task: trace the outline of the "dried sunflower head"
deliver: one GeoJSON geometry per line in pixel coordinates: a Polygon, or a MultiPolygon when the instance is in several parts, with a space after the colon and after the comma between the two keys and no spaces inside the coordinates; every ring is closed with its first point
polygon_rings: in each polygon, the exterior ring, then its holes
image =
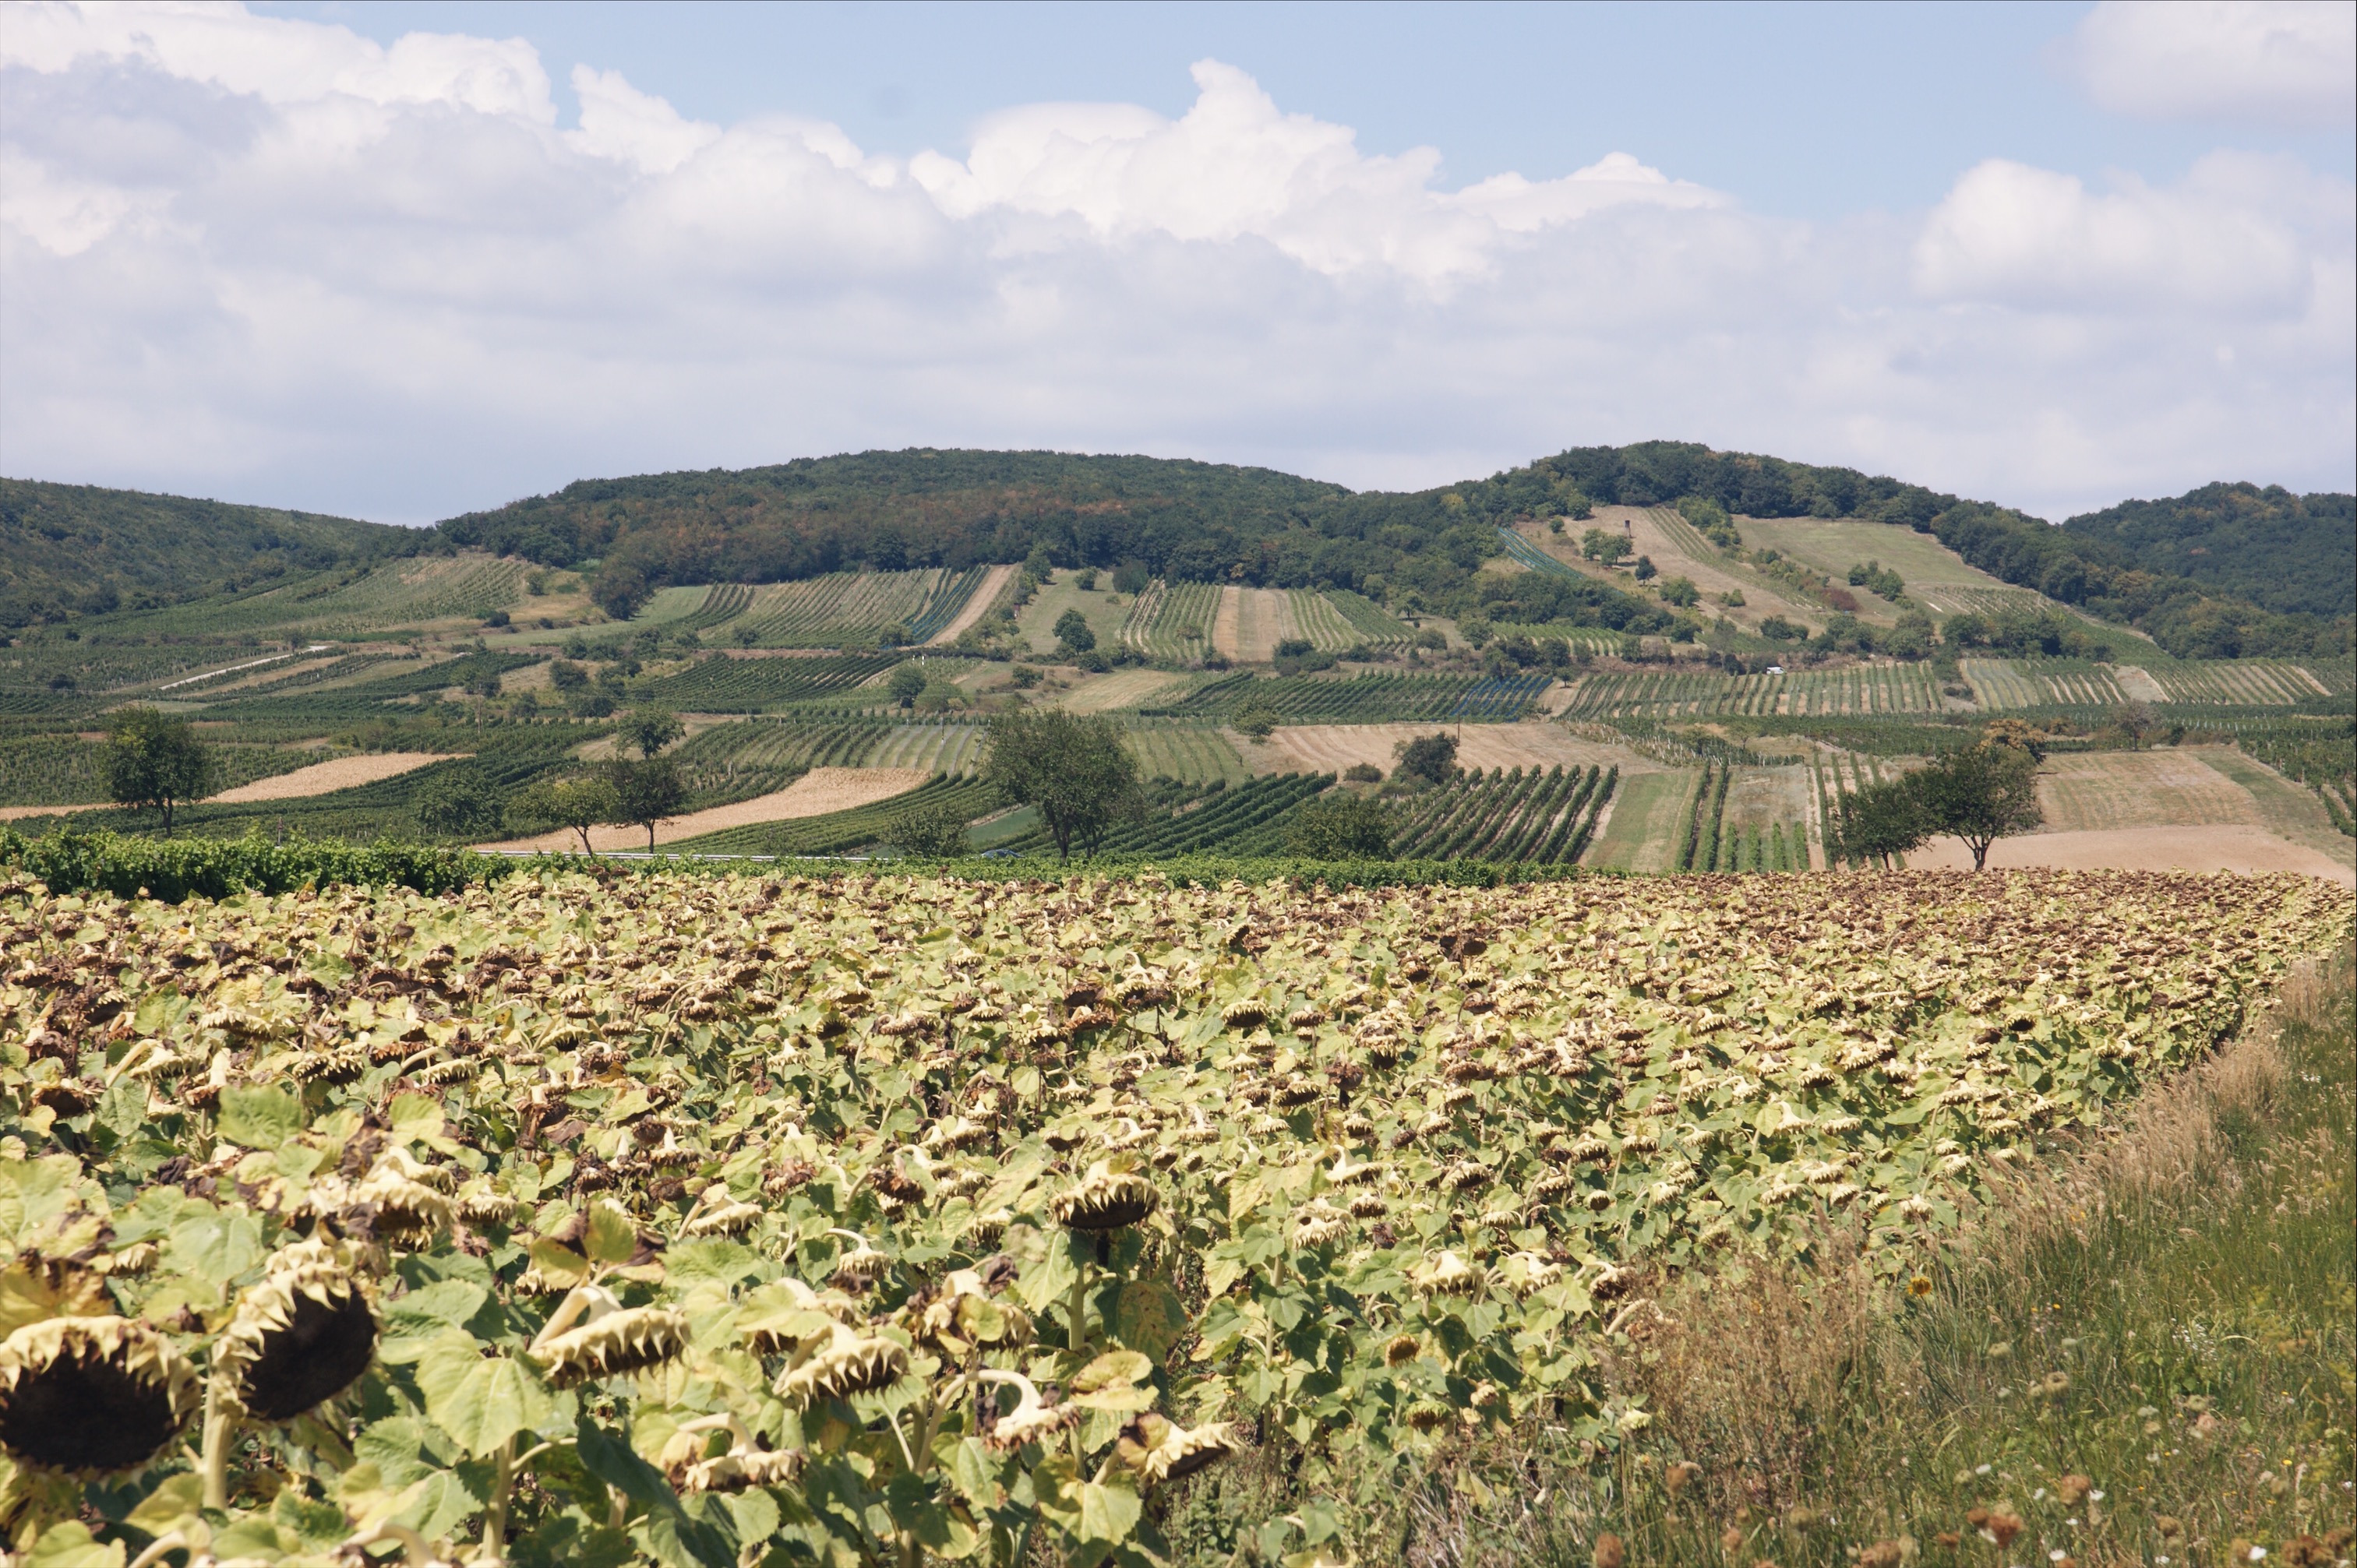
{"type": "Polygon", "coordinates": [[[380,1240],[414,1244],[429,1240],[436,1232],[451,1227],[455,1212],[451,1200],[439,1191],[404,1174],[399,1164],[381,1159],[366,1176],[350,1188],[349,1201],[353,1208],[371,1209],[371,1228],[380,1240]]]}
{"type": "Polygon", "coordinates": [[[349,1388],[369,1367],[379,1337],[376,1322],[348,1266],[329,1243],[314,1238],[285,1247],[270,1258],[264,1281],[245,1293],[231,1324],[214,1347],[214,1365],[235,1405],[259,1421],[287,1423],[349,1388]]]}
{"type": "Polygon", "coordinates": [[[1445,1250],[1412,1275],[1419,1288],[1429,1294],[1468,1295],[1479,1294],[1485,1282],[1483,1271],[1464,1260],[1455,1250],[1445,1250]]]}
{"type": "Polygon", "coordinates": [[[827,1343],[785,1372],[779,1380],[778,1392],[791,1402],[805,1405],[827,1399],[845,1399],[888,1388],[909,1370],[909,1350],[892,1339],[861,1335],[837,1322],[827,1343]]]}
{"type": "Polygon", "coordinates": [[[1101,1234],[1140,1222],[1157,1210],[1161,1196],[1152,1182],[1135,1172],[1115,1171],[1101,1161],[1076,1187],[1057,1197],[1050,1203],[1050,1213],[1056,1222],[1071,1230],[1101,1234]]]}
{"type": "Polygon", "coordinates": [[[733,1236],[744,1234],[759,1225],[765,1212],[756,1205],[731,1198],[725,1184],[716,1183],[703,1195],[709,1206],[703,1208],[687,1220],[682,1229],[692,1237],[733,1236]]]}
{"type": "Polygon", "coordinates": [[[677,1311],[660,1307],[625,1308],[602,1286],[577,1286],[551,1324],[562,1323],[579,1309],[572,1305],[577,1298],[587,1308],[583,1322],[536,1340],[529,1352],[547,1369],[552,1385],[560,1389],[598,1379],[630,1375],[664,1365],[684,1354],[689,1336],[688,1319],[677,1311]]]}
{"type": "Polygon", "coordinates": [[[0,1343],[0,1450],[28,1468],[87,1478],[138,1471],[168,1447],[199,1402],[198,1375],[162,1336],[145,1324],[114,1316],[59,1316],[23,1326],[0,1343]]]}
{"type": "Polygon", "coordinates": [[[1243,1450],[1230,1423],[1211,1422],[1192,1429],[1184,1428],[1152,1412],[1141,1414],[1124,1433],[1115,1454],[1150,1487],[1183,1478],[1243,1450]]]}
{"type": "Polygon", "coordinates": [[[984,1439],[992,1451],[1003,1454],[1014,1452],[1034,1442],[1044,1442],[1078,1423],[1084,1412],[1079,1406],[1045,1403],[1039,1391],[1029,1380],[1015,1373],[986,1372],[985,1381],[1012,1383],[1021,1390],[1017,1408],[992,1420],[984,1439]]]}
{"type": "Polygon", "coordinates": [[[1295,1213],[1295,1242],[1301,1247],[1313,1248],[1327,1245],[1341,1239],[1351,1229],[1350,1216],[1320,1198],[1313,1200],[1295,1213]]]}

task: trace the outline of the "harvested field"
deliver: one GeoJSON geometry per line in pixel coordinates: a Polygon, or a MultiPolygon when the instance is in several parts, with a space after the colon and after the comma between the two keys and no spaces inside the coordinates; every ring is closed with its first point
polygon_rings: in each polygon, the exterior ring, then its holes
{"type": "Polygon", "coordinates": [[[1624,779],[1634,774],[1662,771],[1662,766],[1626,747],[1583,739],[1556,725],[1542,723],[1474,724],[1458,728],[1426,724],[1329,725],[1278,727],[1265,743],[1251,748],[1256,772],[1338,772],[1356,763],[1369,763],[1388,772],[1395,762],[1394,746],[1443,727],[1459,735],[1458,765],[1468,768],[1600,765],[1619,768],[1624,779]]]}
{"type": "MultiPolygon", "coordinates": [[[[734,828],[818,816],[869,804],[913,790],[932,777],[929,769],[900,768],[815,768],[789,788],[750,800],[691,813],[657,825],[655,843],[672,843],[734,828]]],[[[480,846],[499,851],[568,851],[579,848],[578,836],[569,832],[558,832],[480,846]]],[[[602,827],[590,830],[590,844],[600,852],[645,848],[645,831],[635,827],[602,827]]]]}
{"type": "Polygon", "coordinates": [[[943,646],[953,644],[958,637],[979,621],[995,607],[1019,570],[1018,566],[1008,564],[991,567],[963,608],[928,640],[927,646],[943,646]]]}
{"type": "Polygon", "coordinates": [[[1186,676],[1152,670],[1129,670],[1083,681],[1065,698],[1062,705],[1072,713],[1092,714],[1136,706],[1161,693],[1188,684],[1186,676]]]}
{"type": "Polygon", "coordinates": [[[247,784],[210,798],[210,803],[232,804],[282,800],[322,794],[378,781],[453,758],[451,754],[390,752],[349,757],[312,765],[247,784]]]}
{"type": "MultiPolygon", "coordinates": [[[[2345,887],[2357,886],[2357,865],[2247,824],[2206,826],[2148,826],[2051,832],[1997,841],[1987,858],[1990,869],[2051,868],[2055,869],[2254,873],[2288,871],[2321,878],[2345,887]]],[[[1909,869],[1970,869],[1970,854],[1956,839],[1939,839],[1906,856],[1909,869]]]]}

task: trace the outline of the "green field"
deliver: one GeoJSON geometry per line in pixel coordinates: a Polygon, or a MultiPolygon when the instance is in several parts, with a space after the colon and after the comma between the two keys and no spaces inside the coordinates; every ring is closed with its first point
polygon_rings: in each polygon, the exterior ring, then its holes
{"type": "Polygon", "coordinates": [[[1674,672],[1597,673],[1579,678],[1565,716],[1584,719],[1721,715],[1868,715],[1881,714],[1936,714],[1943,705],[1929,668],[1921,665],[1856,665],[1834,670],[1737,676],[1706,669],[1674,672]]]}
{"type": "Polygon", "coordinates": [[[1157,580],[1133,599],[1118,629],[1120,643],[1159,661],[1197,662],[1211,650],[1211,633],[1220,601],[1220,588],[1214,584],[1184,582],[1173,584],[1157,580]]]}

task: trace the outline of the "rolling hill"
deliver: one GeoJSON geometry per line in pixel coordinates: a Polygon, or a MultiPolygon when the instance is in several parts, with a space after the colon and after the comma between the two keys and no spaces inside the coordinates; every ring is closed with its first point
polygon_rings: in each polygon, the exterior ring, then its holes
{"type": "Polygon", "coordinates": [[[2070,535],[2140,571],[2188,578],[2214,592],[2235,595],[2274,613],[2346,618],[2357,613],[2357,497],[2335,494],[2297,495],[2280,487],[2217,483],[2170,499],[2125,501],[2107,510],[2070,518],[2062,526],[2070,535]]]}
{"type": "Polygon", "coordinates": [[[81,615],[153,607],[245,590],[290,575],[352,567],[410,553],[431,538],[411,529],[314,514],[103,488],[0,478],[0,626],[16,627],[81,615]]]}

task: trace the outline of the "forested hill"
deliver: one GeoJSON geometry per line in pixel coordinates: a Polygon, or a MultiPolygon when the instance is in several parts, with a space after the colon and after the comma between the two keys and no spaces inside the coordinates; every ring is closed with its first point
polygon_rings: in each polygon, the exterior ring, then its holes
{"type": "Polygon", "coordinates": [[[2214,591],[2236,595],[2269,610],[2329,617],[2357,615],[2357,495],[2321,493],[2300,496],[2279,487],[2218,483],[2171,499],[2126,501],[2106,510],[2072,518],[2063,525],[2070,533],[2143,570],[2189,578],[2214,591]]]}
{"type": "MultiPolygon", "coordinates": [[[[762,468],[595,480],[439,525],[448,545],[489,548],[565,567],[597,558],[606,587],[626,595],[665,584],[791,579],[831,570],[1018,561],[1042,551],[1055,564],[1115,566],[1130,561],[1168,578],[1412,592],[1435,610],[1469,608],[1475,567],[1500,550],[1495,525],[1607,504],[1649,506],[1704,497],[1741,516],[1859,516],[1932,533],[1985,572],[2147,631],[2175,653],[2211,656],[2333,652],[2350,645],[2347,595],[2319,604],[2295,578],[2308,554],[2276,562],[2270,550],[2245,550],[2228,572],[2214,557],[2146,549],[2123,529],[2057,528],[2015,510],[1882,477],[1682,443],[1649,442],[1620,447],[1580,447],[1484,478],[1413,493],[1357,492],[1265,469],[1140,457],[921,449],[809,459],[762,468]]],[[[1600,618],[1617,626],[1633,607],[1609,589],[1521,577],[1483,582],[1480,593],[1531,601],[1491,607],[1497,618],[1600,618]]],[[[2330,518],[2335,497],[2298,501],[2309,518],[2330,518]]]]}
{"type": "Polygon", "coordinates": [[[416,530],[307,513],[102,488],[0,478],[0,625],[15,627],[81,614],[164,606],[252,586],[289,573],[339,568],[407,553],[432,539],[416,530]]]}

